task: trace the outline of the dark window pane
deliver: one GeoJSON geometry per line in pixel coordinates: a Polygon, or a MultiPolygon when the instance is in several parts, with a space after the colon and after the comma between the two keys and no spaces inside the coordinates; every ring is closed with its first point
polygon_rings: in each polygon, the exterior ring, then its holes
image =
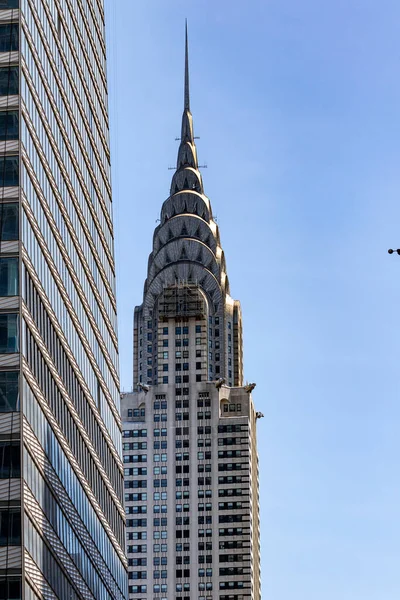
{"type": "Polygon", "coordinates": [[[5,52],[14,51],[18,50],[18,44],[19,26],[17,22],[12,24],[0,24],[0,52],[5,52]]]}
{"type": "Polygon", "coordinates": [[[19,329],[18,314],[0,314],[0,353],[14,353],[19,351],[19,329]]]}
{"type": "Polygon", "coordinates": [[[12,509],[10,510],[0,510],[0,546],[15,545],[21,545],[21,520],[20,509],[12,509]]]}
{"type": "Polygon", "coordinates": [[[18,8],[19,6],[19,0],[0,0],[0,9],[11,8],[18,8]]]}
{"type": "Polygon", "coordinates": [[[0,67],[0,96],[11,95],[15,95],[19,93],[19,76],[18,67],[0,67]]]}
{"type": "Polygon", "coordinates": [[[17,442],[0,442],[0,479],[19,478],[21,473],[20,472],[20,444],[17,442]]]}
{"type": "Polygon", "coordinates": [[[7,156],[5,157],[0,157],[0,186],[19,186],[19,156],[7,156]]]}
{"type": "Polygon", "coordinates": [[[18,111],[2,111],[0,114],[0,141],[9,140],[13,140],[18,139],[19,135],[19,115],[18,111]]]}
{"type": "Polygon", "coordinates": [[[0,412],[6,412],[19,411],[19,373],[16,371],[2,371],[0,374],[0,412]]]}
{"type": "Polygon", "coordinates": [[[18,204],[13,203],[5,204],[0,205],[0,225],[1,229],[0,233],[2,241],[7,241],[18,240],[19,234],[19,209],[18,204]]]}
{"type": "MultiPolygon", "coordinates": [[[[0,600],[21,600],[22,597],[21,592],[21,582],[20,578],[12,577],[5,578],[1,577],[0,580],[0,600]]],[[[0,9],[1,7],[1,0],[0,1],[0,9]]]]}
{"type": "Polygon", "coordinates": [[[0,296],[14,296],[18,295],[18,258],[0,258],[0,296]]]}

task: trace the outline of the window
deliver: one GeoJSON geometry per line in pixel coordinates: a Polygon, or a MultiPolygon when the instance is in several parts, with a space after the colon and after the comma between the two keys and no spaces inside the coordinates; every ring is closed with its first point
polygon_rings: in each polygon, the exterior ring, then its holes
{"type": "Polygon", "coordinates": [[[19,411],[19,373],[15,371],[2,371],[0,374],[0,413],[3,412],[19,411]]]}
{"type": "Polygon", "coordinates": [[[202,380],[202,375],[200,374],[196,374],[196,382],[201,382],[202,380]]]}
{"type": "Polygon", "coordinates": [[[0,510],[0,546],[19,546],[21,543],[21,518],[20,509],[12,509],[10,510],[0,510]]]}
{"type": "MultiPolygon", "coordinates": [[[[19,156],[4,156],[0,158],[0,186],[10,187],[19,185],[19,156]]],[[[0,75],[2,70],[0,67],[0,75]]],[[[0,87],[1,85],[1,77],[0,79],[0,87]]]]}
{"type": "MultiPolygon", "coordinates": [[[[21,600],[22,596],[21,587],[21,582],[20,578],[13,576],[6,578],[0,577],[0,600],[21,600]]],[[[1,2],[0,4],[0,8],[2,8],[1,2]]]]}
{"type": "Polygon", "coordinates": [[[195,339],[195,344],[197,345],[201,345],[201,338],[197,337],[195,339]]]}
{"type": "Polygon", "coordinates": [[[168,339],[163,339],[162,342],[162,346],[164,347],[168,347],[168,339]]]}
{"type": "Polygon", "coordinates": [[[168,327],[163,327],[162,331],[163,335],[168,335],[168,327]]]}
{"type": "Polygon", "coordinates": [[[19,323],[17,314],[0,314],[0,353],[14,353],[19,351],[19,323]]]}
{"type": "Polygon", "coordinates": [[[20,472],[20,444],[17,442],[0,442],[0,479],[19,478],[21,473],[20,472]]]}
{"type": "Polygon", "coordinates": [[[168,364],[163,364],[162,366],[162,370],[165,372],[168,371],[168,364]]]}
{"type": "Polygon", "coordinates": [[[181,327],[176,327],[175,330],[175,335],[181,335],[181,327]]]}
{"type": "Polygon", "coordinates": [[[168,359],[168,351],[164,351],[163,354],[163,359],[168,359]]]}
{"type": "Polygon", "coordinates": [[[19,94],[19,71],[18,67],[15,66],[11,67],[0,67],[0,96],[15,95],[19,94]]]}
{"type": "Polygon", "coordinates": [[[162,383],[164,384],[168,384],[168,376],[163,376],[162,379],[162,383]]]}
{"type": "Polygon", "coordinates": [[[0,111],[0,139],[1,141],[18,139],[19,135],[19,115],[18,111],[0,111]]]}
{"type": "Polygon", "coordinates": [[[1,237],[2,241],[8,241],[17,240],[19,236],[19,213],[18,204],[10,203],[6,203],[1,205],[0,209],[1,237]]]}

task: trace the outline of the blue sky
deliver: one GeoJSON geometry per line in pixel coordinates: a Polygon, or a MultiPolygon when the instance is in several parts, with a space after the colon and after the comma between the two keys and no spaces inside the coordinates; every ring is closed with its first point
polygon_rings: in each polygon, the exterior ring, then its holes
{"type": "Polygon", "coordinates": [[[244,312],[245,378],[258,383],[253,398],[265,417],[259,424],[263,597],[269,600],[398,600],[400,596],[400,480],[399,469],[400,257],[387,255],[387,248],[400,246],[400,76],[399,3],[393,0],[217,0],[107,0],[110,102],[118,289],[121,378],[125,390],[132,385],[132,308],[141,301],[152,237],[161,206],[168,195],[171,173],[167,168],[175,164],[183,97],[184,18],[189,20],[192,107],[200,161],[208,163],[203,182],[219,222],[233,297],[241,299],[244,312]]]}

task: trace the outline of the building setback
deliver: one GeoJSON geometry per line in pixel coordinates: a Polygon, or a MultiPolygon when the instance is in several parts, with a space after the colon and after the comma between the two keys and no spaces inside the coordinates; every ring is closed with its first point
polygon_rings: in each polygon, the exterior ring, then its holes
{"type": "Polygon", "coordinates": [[[122,395],[123,441],[129,582],[129,597],[136,600],[260,600],[259,498],[256,423],[260,413],[255,412],[251,394],[254,385],[243,385],[242,344],[242,326],[240,304],[231,298],[224,254],[220,244],[219,229],[213,217],[210,202],[205,194],[198,165],[189,96],[188,44],[186,36],[184,111],[176,171],[173,176],[169,198],[162,205],[160,222],[154,233],[142,306],[135,308],[134,329],[134,389],[139,391],[122,395]]]}
{"type": "Polygon", "coordinates": [[[0,0],[0,464],[0,597],[9,599],[122,600],[127,597],[120,406],[110,172],[104,15],[103,0],[0,0]]]}

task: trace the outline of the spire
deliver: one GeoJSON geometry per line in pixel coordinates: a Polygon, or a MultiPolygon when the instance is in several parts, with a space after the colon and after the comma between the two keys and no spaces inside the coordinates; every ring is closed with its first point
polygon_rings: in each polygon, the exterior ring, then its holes
{"type": "Polygon", "coordinates": [[[185,65],[184,88],[184,107],[182,119],[181,140],[183,142],[188,141],[194,143],[193,129],[192,118],[190,110],[190,101],[189,78],[189,63],[188,40],[188,32],[187,19],[185,22],[185,65]]]}
{"type": "Polygon", "coordinates": [[[185,21],[185,74],[184,97],[184,110],[190,112],[190,100],[189,79],[189,68],[188,45],[188,33],[187,18],[185,21]]]}
{"type": "Polygon", "coordinates": [[[170,191],[171,195],[179,191],[188,190],[203,193],[203,187],[201,175],[198,168],[197,154],[193,129],[193,121],[190,109],[189,72],[188,28],[186,19],[185,26],[185,63],[184,86],[184,107],[182,119],[181,137],[177,160],[177,169],[173,177],[170,191]]]}

